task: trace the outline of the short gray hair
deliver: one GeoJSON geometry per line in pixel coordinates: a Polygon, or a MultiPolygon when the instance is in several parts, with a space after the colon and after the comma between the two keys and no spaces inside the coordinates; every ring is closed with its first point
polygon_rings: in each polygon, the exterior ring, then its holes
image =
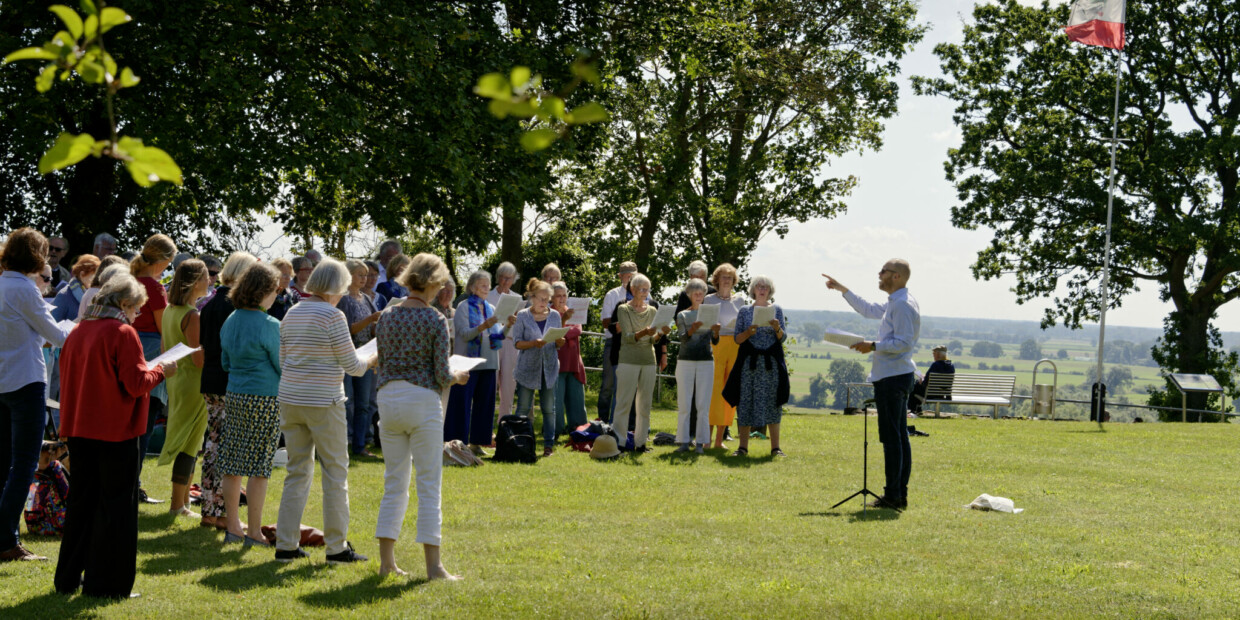
{"type": "MultiPolygon", "coordinates": [[[[126,306],[143,306],[147,300],[146,288],[125,270],[113,272],[108,281],[92,299],[90,303],[122,309],[126,306]]],[[[116,269],[116,265],[104,271],[116,269]]]]}
{"type": "Polygon", "coordinates": [[[699,278],[696,274],[700,273],[704,275],[708,272],[708,266],[702,261],[696,260],[691,262],[687,269],[687,275],[692,278],[699,278]]]}
{"type": "Polygon", "coordinates": [[[640,273],[636,273],[629,282],[629,288],[633,289],[642,287],[649,288],[652,286],[651,282],[648,277],[640,273]]]}
{"type": "Polygon", "coordinates": [[[229,287],[238,282],[247,270],[252,266],[258,262],[258,259],[250,253],[242,251],[233,252],[230,256],[229,256],[219,274],[219,281],[220,285],[229,287]]]}
{"type": "Polygon", "coordinates": [[[117,242],[116,238],[110,234],[105,232],[106,233],[99,233],[94,239],[93,243],[97,245],[98,244],[103,241],[107,241],[116,244],[117,242]]]}
{"type": "Polygon", "coordinates": [[[350,274],[359,269],[369,269],[363,260],[354,258],[349,258],[344,263],[350,274]]]}
{"type": "Polygon", "coordinates": [[[687,295],[696,292],[707,292],[708,288],[704,280],[694,277],[689,280],[685,287],[684,291],[687,295]]]}
{"type": "Polygon", "coordinates": [[[559,291],[563,291],[567,296],[568,292],[568,289],[565,283],[561,280],[562,281],[557,281],[551,284],[553,294],[559,291]]]}
{"type": "Polygon", "coordinates": [[[497,279],[501,277],[509,277],[518,278],[518,272],[515,266],[510,262],[504,261],[497,268],[495,276],[497,279]]]}
{"type": "Polygon", "coordinates": [[[485,270],[477,270],[472,273],[467,280],[465,288],[465,292],[472,295],[474,286],[478,281],[485,280],[489,287],[492,280],[491,274],[485,270]]]}
{"type": "Polygon", "coordinates": [[[331,258],[324,258],[315,268],[311,274],[305,286],[305,291],[310,294],[324,296],[334,296],[346,294],[352,279],[351,271],[343,263],[331,258]]]}
{"type": "Polygon", "coordinates": [[[749,287],[751,292],[756,286],[765,285],[768,289],[768,300],[773,298],[775,294],[775,286],[772,279],[770,277],[763,275],[758,275],[751,280],[749,287]]]}
{"type": "Polygon", "coordinates": [[[129,270],[127,265],[123,264],[110,264],[99,272],[94,280],[94,284],[101,288],[118,274],[128,274],[129,270]]]}

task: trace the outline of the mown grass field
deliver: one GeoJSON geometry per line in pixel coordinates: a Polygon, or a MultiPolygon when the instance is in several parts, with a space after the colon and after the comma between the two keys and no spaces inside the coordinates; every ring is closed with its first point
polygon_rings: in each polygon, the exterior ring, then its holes
{"type": "MultiPolygon", "coordinates": [[[[751,458],[678,456],[661,447],[651,454],[602,463],[563,449],[533,466],[496,464],[444,472],[444,554],[446,565],[465,579],[456,584],[377,577],[375,525],[384,465],[376,460],[351,467],[352,542],[373,560],[360,565],[329,567],[320,548],[308,560],[288,565],[274,562],[270,551],[221,546],[222,535],[170,517],[158,506],[142,506],[137,600],[106,602],[52,594],[53,563],[0,565],[0,618],[333,617],[506,617],[981,617],[1235,617],[1240,611],[1240,518],[1235,509],[1240,487],[1233,465],[1240,431],[1235,425],[1113,424],[1101,431],[1092,423],[973,419],[915,420],[931,437],[912,440],[915,460],[908,512],[861,511],[859,503],[828,509],[861,486],[861,416],[789,415],[784,420],[785,459],[770,460],[766,443],[754,440],[751,458]],[[981,493],[1010,497],[1026,512],[1016,515],[970,511],[961,508],[981,493]]],[[[409,515],[397,557],[416,577],[423,569],[409,515]]],[[[149,462],[145,477],[155,496],[166,497],[168,470],[149,462]]],[[[871,444],[871,488],[882,488],[880,446],[871,444]]],[[[283,472],[276,472],[264,521],[274,522],[283,472]]],[[[32,550],[55,558],[57,541],[29,537],[32,550]]],[[[303,521],[321,525],[317,488],[303,521]]],[[[671,431],[673,416],[665,411],[656,413],[655,428],[671,431]]]]}

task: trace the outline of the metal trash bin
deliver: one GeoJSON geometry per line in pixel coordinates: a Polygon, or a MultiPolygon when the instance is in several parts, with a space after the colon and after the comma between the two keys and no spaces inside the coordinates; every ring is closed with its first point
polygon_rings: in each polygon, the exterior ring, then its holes
{"type": "Polygon", "coordinates": [[[1034,365],[1033,372],[1032,415],[1044,416],[1054,420],[1055,404],[1055,395],[1057,384],[1057,366],[1050,359],[1042,359],[1034,365]],[[1038,367],[1043,363],[1049,363],[1053,370],[1054,384],[1040,384],[1036,383],[1038,376],[1038,367]]]}

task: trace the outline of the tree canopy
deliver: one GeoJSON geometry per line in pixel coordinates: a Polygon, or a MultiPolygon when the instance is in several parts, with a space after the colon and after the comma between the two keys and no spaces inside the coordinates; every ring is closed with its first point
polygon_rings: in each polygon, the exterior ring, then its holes
{"type": "MultiPolygon", "coordinates": [[[[965,229],[985,227],[995,230],[991,245],[979,253],[972,272],[983,280],[1013,273],[1018,303],[1051,298],[1042,324],[1064,323],[1074,327],[1098,319],[1100,302],[1097,284],[1103,262],[1111,124],[1115,87],[1115,51],[1068,42],[1062,31],[1069,11],[1067,5],[1027,7],[1014,0],[978,5],[960,43],[936,47],[946,77],[916,79],[919,93],[945,96],[956,102],[955,121],[964,136],[959,147],[950,150],[945,168],[962,202],[951,211],[954,225],[965,229]]],[[[1144,284],[1154,286],[1175,308],[1165,321],[1165,334],[1156,354],[1162,366],[1176,372],[1211,373],[1236,396],[1232,375],[1238,359],[1222,351],[1220,334],[1211,324],[1219,307],[1240,296],[1240,138],[1236,134],[1240,103],[1235,31],[1240,22],[1233,3],[1224,0],[1178,3],[1132,0],[1127,3],[1127,47],[1121,58],[1123,74],[1119,134],[1126,141],[1119,149],[1112,246],[1110,308],[1144,284]]]]}

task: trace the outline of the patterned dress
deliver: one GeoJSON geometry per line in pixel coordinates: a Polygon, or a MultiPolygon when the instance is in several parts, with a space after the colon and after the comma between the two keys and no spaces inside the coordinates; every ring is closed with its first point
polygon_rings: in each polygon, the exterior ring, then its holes
{"type": "MultiPolygon", "coordinates": [[[[737,422],[739,426],[753,427],[781,423],[782,408],[777,402],[780,373],[784,371],[771,359],[771,367],[767,369],[767,358],[755,356],[746,360],[740,368],[741,376],[740,401],[737,406],[737,422]]],[[[746,341],[755,348],[762,351],[781,346],[784,339],[777,339],[773,328],[768,325],[758,327],[754,335],[746,341]]],[[[739,334],[748,329],[753,323],[754,306],[750,305],[741,309],[738,314],[735,331],[739,334]]],[[[786,339],[786,323],[781,307],[774,305],[776,316],[786,339]]]]}

